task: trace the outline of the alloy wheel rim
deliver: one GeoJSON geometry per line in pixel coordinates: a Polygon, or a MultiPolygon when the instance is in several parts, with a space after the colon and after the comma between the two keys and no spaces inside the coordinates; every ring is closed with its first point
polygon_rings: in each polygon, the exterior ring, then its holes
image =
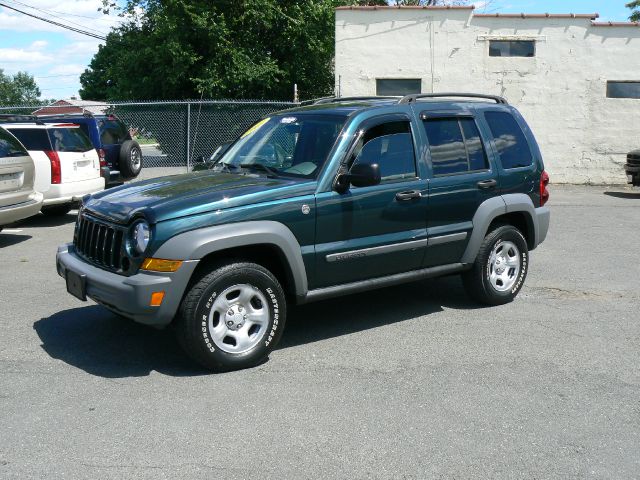
{"type": "Polygon", "coordinates": [[[270,314],[267,300],[264,294],[255,286],[248,284],[238,284],[227,288],[217,297],[212,306],[208,321],[209,333],[215,345],[221,350],[227,353],[239,354],[249,351],[259,343],[267,329],[270,318],[270,314]]]}
{"type": "Polygon", "coordinates": [[[493,248],[488,261],[488,277],[491,284],[495,290],[502,292],[510,290],[516,282],[521,270],[521,263],[520,252],[517,246],[512,241],[500,241],[493,248]]]}
{"type": "Polygon", "coordinates": [[[137,148],[132,148],[131,153],[131,161],[132,165],[136,171],[138,169],[141,163],[141,157],[140,153],[137,148]]]}

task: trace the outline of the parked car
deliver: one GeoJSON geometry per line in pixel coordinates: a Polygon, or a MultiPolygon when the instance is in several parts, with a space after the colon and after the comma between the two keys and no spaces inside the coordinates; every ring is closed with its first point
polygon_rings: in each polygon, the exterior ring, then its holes
{"type": "Polygon", "coordinates": [[[101,177],[99,156],[89,139],[78,125],[70,123],[59,124],[38,122],[27,122],[25,118],[17,116],[0,118],[2,125],[16,137],[26,148],[35,164],[35,189],[44,194],[41,212],[48,215],[63,215],[68,213],[83,196],[104,190],[106,180],[101,177]]]}
{"type": "Polygon", "coordinates": [[[192,358],[214,372],[248,367],[265,360],[282,335],[288,303],[303,303],[441,275],[460,274],[471,298],[494,306],[512,301],[524,284],[530,262],[529,253],[545,240],[549,224],[547,177],[537,142],[522,116],[501,97],[450,93],[444,98],[434,95],[409,95],[400,99],[342,98],[276,113],[251,127],[223,155],[218,169],[144,181],[89,197],[80,210],[72,243],[58,247],[57,272],[65,278],[68,292],[84,301],[88,297],[111,310],[135,321],[160,327],[175,323],[179,341],[192,358]]]}
{"type": "Polygon", "coordinates": [[[45,115],[37,117],[45,123],[59,123],[64,122],[78,124],[88,136],[109,170],[109,175],[106,180],[106,184],[118,183],[124,180],[136,178],[139,174],[143,165],[142,151],[137,141],[133,140],[126,125],[114,115],[94,115],[87,112],[83,114],[45,115]]]}
{"type": "Polygon", "coordinates": [[[627,176],[628,183],[634,186],[640,186],[640,150],[634,150],[636,151],[629,152],[627,156],[627,161],[625,167],[625,172],[627,176]]]}
{"type": "Polygon", "coordinates": [[[13,135],[0,126],[0,231],[6,225],[37,214],[40,210],[43,198],[41,193],[34,191],[34,182],[35,172],[34,163],[24,147],[13,135]]]}

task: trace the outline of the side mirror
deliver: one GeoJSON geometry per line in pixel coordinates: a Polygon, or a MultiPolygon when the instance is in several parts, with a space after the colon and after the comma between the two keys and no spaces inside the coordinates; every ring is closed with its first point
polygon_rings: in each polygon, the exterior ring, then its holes
{"type": "Polygon", "coordinates": [[[381,183],[381,178],[378,164],[370,164],[362,163],[353,165],[348,173],[344,173],[339,175],[336,182],[336,191],[343,193],[347,191],[349,186],[364,187],[377,185],[381,183]]]}

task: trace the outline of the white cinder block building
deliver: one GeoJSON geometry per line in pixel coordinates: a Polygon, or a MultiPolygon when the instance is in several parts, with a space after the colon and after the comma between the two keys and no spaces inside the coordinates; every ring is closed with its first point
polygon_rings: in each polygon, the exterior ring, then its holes
{"type": "Polygon", "coordinates": [[[522,112],[535,133],[544,156],[546,166],[554,182],[612,184],[626,182],[623,165],[627,151],[640,148],[640,23],[597,23],[597,14],[538,15],[474,14],[472,7],[343,7],[336,10],[336,90],[340,96],[442,92],[476,92],[503,95],[522,112]]]}

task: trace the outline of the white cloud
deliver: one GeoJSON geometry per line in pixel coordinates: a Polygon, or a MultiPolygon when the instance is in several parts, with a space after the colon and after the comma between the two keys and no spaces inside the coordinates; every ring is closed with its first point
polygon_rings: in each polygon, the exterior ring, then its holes
{"type": "Polygon", "coordinates": [[[37,51],[31,51],[21,48],[0,48],[0,62],[28,64],[50,62],[52,57],[37,51]]]}
{"type": "Polygon", "coordinates": [[[47,41],[43,40],[37,40],[33,42],[32,42],[30,46],[29,45],[29,50],[41,50],[47,47],[49,43],[47,41]]]}
{"type": "Polygon", "coordinates": [[[86,65],[74,64],[60,64],[50,69],[46,74],[51,76],[56,75],[65,76],[70,75],[80,75],[86,69],[86,65]]]}

